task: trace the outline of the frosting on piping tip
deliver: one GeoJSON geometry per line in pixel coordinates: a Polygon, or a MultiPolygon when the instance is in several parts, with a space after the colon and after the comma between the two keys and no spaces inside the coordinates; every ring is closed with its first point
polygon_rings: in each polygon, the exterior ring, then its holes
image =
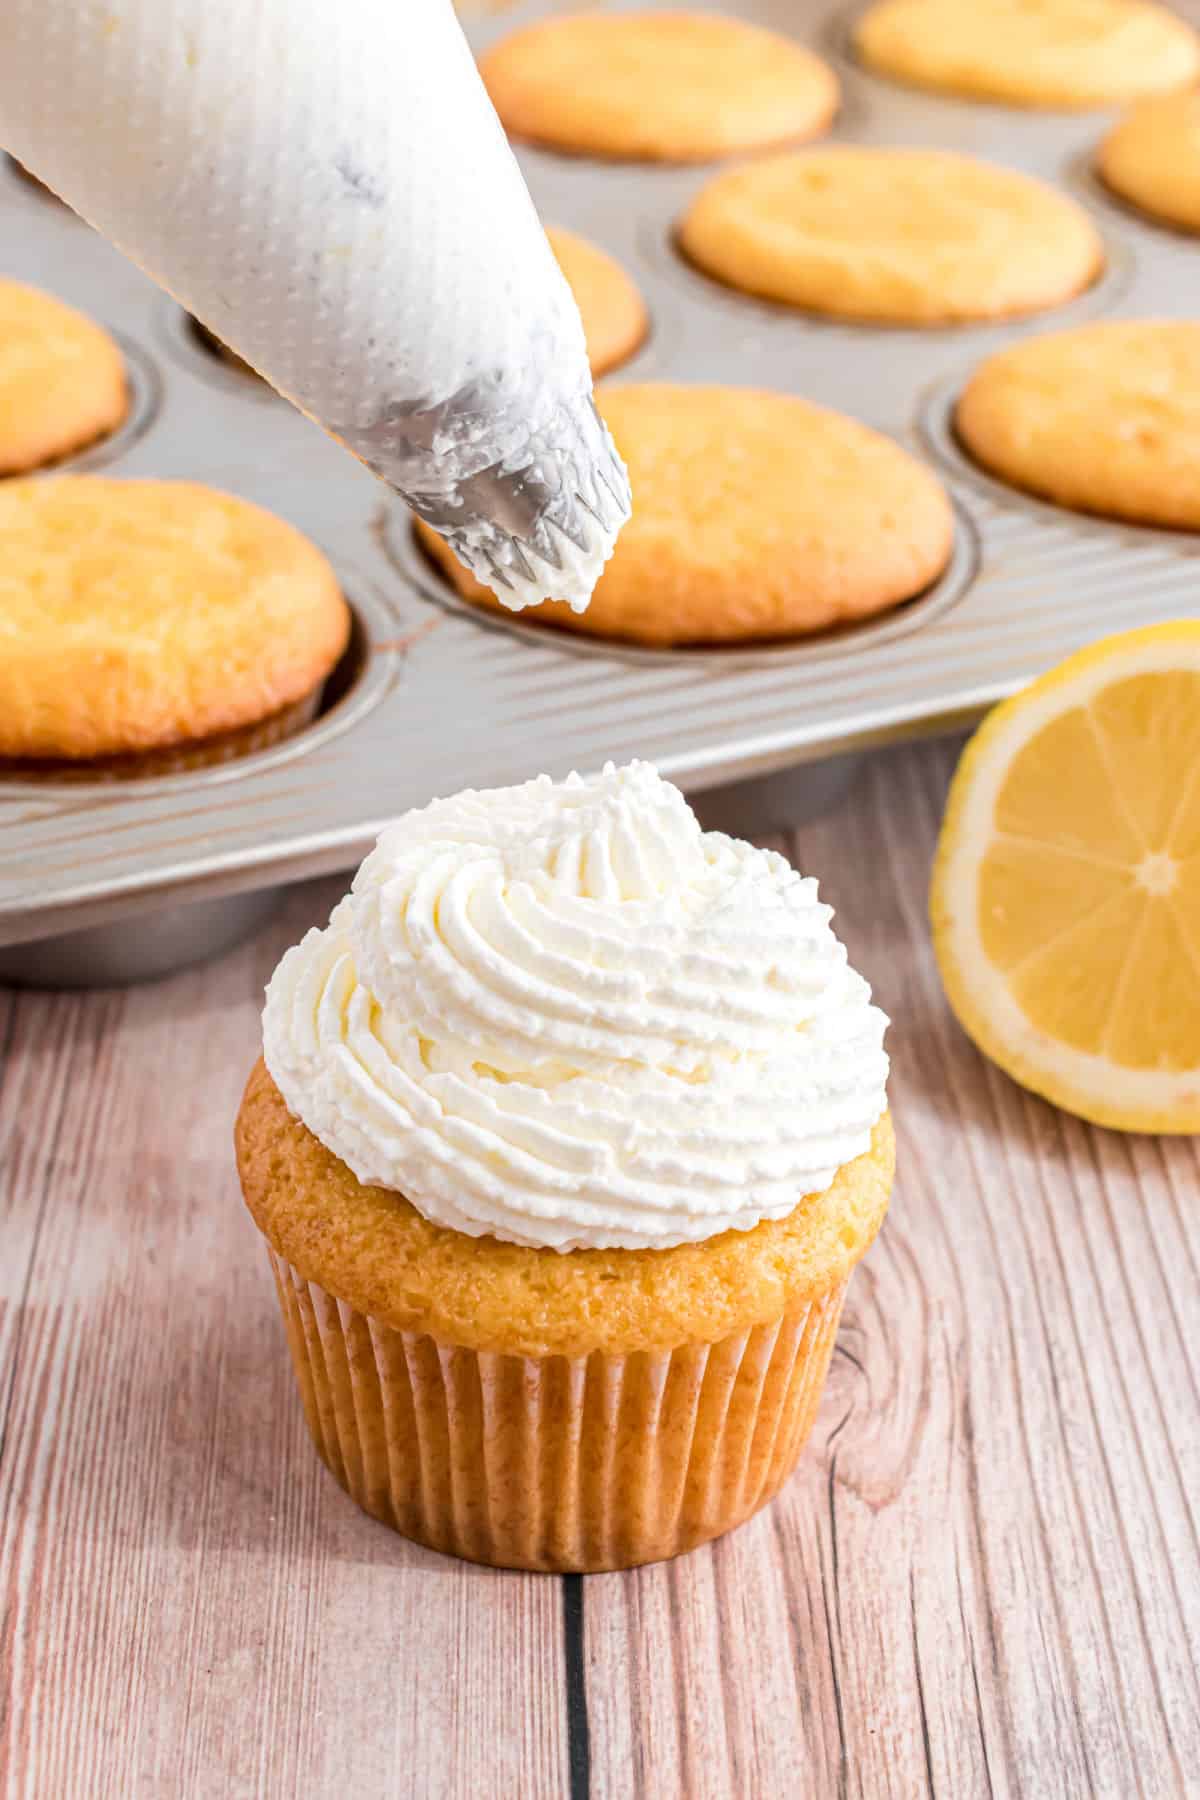
{"type": "Polygon", "coordinates": [[[564,1251],[593,1247],[661,1248],[784,1216],[866,1148],[886,1104],[885,1020],[846,958],[815,887],[778,854],[702,829],[681,794],[643,762],[595,775],[457,795],[405,815],[384,832],[324,929],[314,929],[283,958],[268,987],[263,1039],[267,1066],[293,1113],[362,1180],[400,1191],[430,1220],[464,1233],[564,1251]]]}

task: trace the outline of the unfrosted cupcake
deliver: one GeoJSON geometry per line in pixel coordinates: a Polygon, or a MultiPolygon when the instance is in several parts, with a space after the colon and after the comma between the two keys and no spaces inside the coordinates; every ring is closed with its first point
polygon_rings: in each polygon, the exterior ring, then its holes
{"type": "MultiPolygon", "coordinates": [[[[707,384],[617,382],[598,387],[596,401],[626,463],[637,503],[584,611],[553,598],[527,610],[529,623],[613,641],[655,647],[732,646],[788,641],[859,624],[918,597],[942,576],[953,549],[954,519],[948,495],[935,474],[892,440],[849,417],[788,394],[707,384]]],[[[417,542],[465,600],[495,613],[503,602],[464,566],[444,539],[418,521],[417,542]]]]}
{"type": "Polygon", "coordinates": [[[74,779],[115,779],[207,767],[278,741],[309,721],[349,638],[352,617],[325,555],[290,524],[245,500],[190,482],[133,480],[67,473],[0,483],[0,643],[0,772],[74,779]]]}
{"type": "Polygon", "coordinates": [[[263,1047],[235,1131],[243,1194],[268,1245],[310,1429],[330,1470],[366,1510],[426,1545],[496,1565],[601,1570],[675,1555],[741,1522],[773,1495],[791,1471],[813,1421],[849,1277],[885,1214],[893,1170],[882,1018],[833,933],[815,887],[779,855],[702,829],[680,794],[644,765],[456,797],[405,816],[385,832],[328,923],[286,954],[268,988],[263,1047]]]}
{"type": "Polygon", "coordinates": [[[78,452],[115,431],[127,416],[129,401],[124,359],[119,345],[100,325],[50,293],[14,280],[0,278],[0,344],[4,345],[0,373],[0,477],[34,470],[78,452]]]}

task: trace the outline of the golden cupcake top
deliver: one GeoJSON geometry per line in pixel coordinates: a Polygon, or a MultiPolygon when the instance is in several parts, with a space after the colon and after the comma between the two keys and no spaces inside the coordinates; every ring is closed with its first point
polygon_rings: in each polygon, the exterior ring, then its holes
{"type": "Polygon", "coordinates": [[[826,64],[790,37],[718,13],[649,10],[607,13],[599,11],[553,16],[511,33],[483,56],[480,70],[502,123],[512,135],[569,152],[607,158],[687,163],[809,138],[827,127],[838,105],[838,82],[826,64]]]}
{"type": "Polygon", "coordinates": [[[1200,38],[1179,16],[1152,0],[925,0],[875,0],[855,25],[854,44],[861,59],[877,71],[914,86],[1025,107],[1077,110],[1101,107],[1180,87],[1200,75],[1200,38]]]}
{"type": "Polygon", "coordinates": [[[556,258],[571,288],[582,319],[590,366],[596,378],[627,360],[638,349],[646,335],[648,324],[646,306],[636,285],[617,260],[586,238],[560,227],[549,227],[547,233],[556,258]]]}
{"type": "Polygon", "coordinates": [[[680,224],[680,247],[701,269],[740,290],[824,314],[895,324],[931,325],[1010,316],[1061,303],[1088,285],[1103,264],[1102,241],[1084,211],[1066,196],[1028,175],[945,150],[839,145],[756,159],[713,178],[697,195],[680,224]]]}
{"type": "Polygon", "coordinates": [[[967,449],[981,465],[1005,481],[1066,506],[1149,525],[1200,530],[1200,322],[1162,319],[1102,321],[1026,339],[986,359],[968,380],[957,406],[957,429],[967,449]]]}
{"type": "MultiPolygon", "coordinates": [[[[950,555],[954,525],[949,502],[938,479],[896,443],[852,419],[793,396],[730,387],[629,383],[601,387],[597,401],[627,464],[635,496],[634,510],[584,614],[552,601],[530,610],[528,618],[567,629],[650,645],[725,644],[785,638],[859,620],[913,597],[939,577],[950,555]]],[[[422,528],[419,540],[467,599],[494,608],[494,597],[459,565],[442,540],[422,528]]]]}
{"type": "Polygon", "coordinates": [[[332,569],[322,553],[291,525],[247,501],[194,484],[66,475],[5,483],[0,492],[0,755],[11,758],[84,759],[152,749],[215,735],[260,721],[312,692],[336,664],[349,637],[349,613],[332,569]]]}
{"type": "Polygon", "coordinates": [[[1194,87],[1175,94],[1151,97],[1134,106],[1113,128],[1099,148],[1096,162],[1102,178],[1115,193],[1154,217],[1188,232],[1200,233],[1200,89],[1194,87]]]}
{"type": "Polygon", "coordinates": [[[61,459],[117,429],[129,409],[123,356],[115,340],[99,325],[53,295],[16,281],[0,278],[0,474],[21,473],[61,459]]]}

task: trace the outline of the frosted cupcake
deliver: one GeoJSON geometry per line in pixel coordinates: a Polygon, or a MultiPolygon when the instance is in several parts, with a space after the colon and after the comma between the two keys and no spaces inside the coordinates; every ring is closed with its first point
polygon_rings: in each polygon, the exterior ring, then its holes
{"type": "Polygon", "coordinates": [[[553,1570],[603,1570],[675,1555],[736,1525],[770,1499],[791,1472],[813,1421],[850,1275],[883,1221],[894,1169],[881,1015],[834,935],[815,886],[775,853],[702,830],[681,795],[643,763],[599,775],[456,796],[405,816],[385,832],[328,923],[286,954],[267,989],[263,1059],[251,1074],[236,1129],[245,1200],[268,1245],[309,1425],[322,1458],[363,1508],[423,1544],[491,1564],[553,1570]]]}

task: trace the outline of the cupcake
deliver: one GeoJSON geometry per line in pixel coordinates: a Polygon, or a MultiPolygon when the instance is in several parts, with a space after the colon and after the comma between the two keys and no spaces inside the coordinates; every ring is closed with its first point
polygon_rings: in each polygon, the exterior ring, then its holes
{"type": "Polygon", "coordinates": [[[1062,304],[1092,283],[1103,264],[1102,241],[1087,215],[1072,199],[1029,175],[955,152],[907,147],[842,144],[752,160],[715,176],[694,197],[679,226],[679,247],[697,267],[726,286],[820,315],[899,326],[930,326],[1013,317],[1062,304]]]}
{"type": "Polygon", "coordinates": [[[775,853],[702,829],[681,795],[643,763],[589,777],[462,794],[405,815],[385,832],[329,920],[286,954],[267,988],[263,1057],[250,1076],[235,1130],[241,1188],[269,1252],[308,1423],[321,1457],[361,1507],[423,1545],[494,1565],[546,1570],[607,1570],[676,1555],[735,1526],[768,1501],[790,1474],[813,1422],[851,1272],[882,1224],[895,1155],[886,1104],[885,1021],[834,935],[815,886],[775,853]]]}
{"type": "Polygon", "coordinates": [[[108,779],[210,765],[275,741],[307,722],[348,642],[351,618],[334,572],[321,552],[290,524],[245,501],[192,483],[61,475],[11,481],[0,486],[0,538],[5,546],[0,596],[0,759],[10,772],[108,779]]]}
{"type": "Polygon", "coordinates": [[[479,70],[502,125],[512,137],[572,155],[671,164],[703,162],[813,137],[828,128],[839,103],[839,84],[831,68],[792,38],[732,16],[654,8],[608,14],[594,10],[539,19],[505,36],[482,56],[479,70]]]}
{"type": "Polygon", "coordinates": [[[547,235],[560,268],[571,289],[581,317],[589,363],[594,378],[619,367],[635,353],[646,337],[648,322],[646,306],[637,287],[620,263],[589,239],[560,227],[547,227],[547,235]]]}
{"type": "Polygon", "coordinates": [[[86,449],[118,429],[127,416],[129,404],[124,358],[118,344],[101,326],[51,294],[17,281],[0,278],[0,339],[5,351],[0,367],[0,476],[32,471],[86,449]]]}
{"type": "MultiPolygon", "coordinates": [[[[844,415],[787,394],[714,385],[615,382],[598,388],[596,400],[628,469],[636,504],[583,612],[556,598],[531,607],[521,616],[531,623],[587,636],[663,649],[693,645],[732,646],[789,641],[857,624],[914,599],[942,576],[953,547],[953,515],[946,491],[933,473],[892,440],[844,415]]],[[[465,567],[442,537],[418,521],[417,543],[463,599],[495,613],[504,603],[465,567]]]]}

